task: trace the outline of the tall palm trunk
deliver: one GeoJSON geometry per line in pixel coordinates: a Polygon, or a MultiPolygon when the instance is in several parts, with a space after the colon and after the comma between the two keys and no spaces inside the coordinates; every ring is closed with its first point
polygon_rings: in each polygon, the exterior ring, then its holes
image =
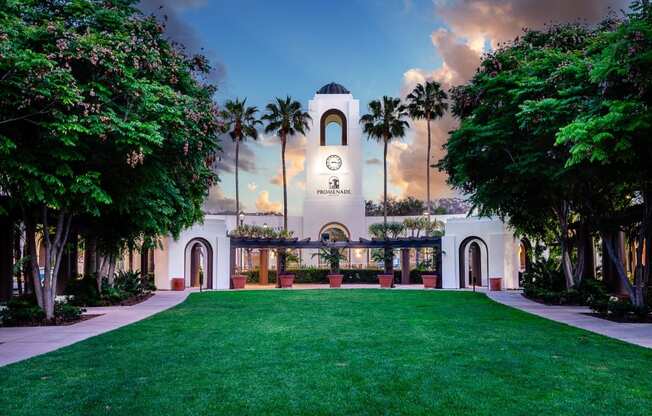
{"type": "Polygon", "coordinates": [[[283,189],[283,193],[284,225],[284,230],[287,231],[287,220],[288,216],[287,211],[287,193],[286,170],[285,154],[286,146],[286,137],[284,133],[281,138],[282,155],[282,167],[283,189]]]}
{"type": "Polygon", "coordinates": [[[235,157],[235,180],[236,190],[235,188],[236,194],[236,222],[238,221],[238,217],[240,212],[239,193],[239,146],[240,138],[236,138],[235,157]]]}
{"type": "MultiPolygon", "coordinates": [[[[287,192],[286,169],[285,155],[286,145],[286,135],[282,133],[281,138],[281,147],[282,169],[283,191],[283,209],[284,227],[284,231],[287,231],[288,227],[287,222],[287,192]]],[[[285,272],[286,257],[286,253],[285,249],[280,249],[278,252],[277,282],[277,287],[280,287],[280,278],[281,274],[285,272]]]]}
{"type": "Polygon", "coordinates": [[[383,219],[385,237],[386,237],[387,217],[387,164],[388,142],[387,136],[384,141],[384,151],[383,155],[384,157],[383,161],[384,175],[384,183],[383,206],[383,211],[384,221],[383,219]]]}
{"type": "MultiPolygon", "coordinates": [[[[384,169],[384,192],[383,196],[384,204],[383,202],[384,230],[384,239],[387,240],[387,164],[388,140],[387,136],[384,141],[383,165],[384,169]]],[[[391,250],[385,247],[384,252],[384,272],[389,273],[392,269],[392,265],[391,250]]],[[[393,281],[392,284],[393,287],[393,281]]]]}
{"type": "Polygon", "coordinates": [[[431,137],[430,118],[428,117],[426,118],[427,124],[427,155],[426,166],[427,194],[427,215],[430,219],[431,210],[430,187],[430,170],[431,148],[431,137]]]}

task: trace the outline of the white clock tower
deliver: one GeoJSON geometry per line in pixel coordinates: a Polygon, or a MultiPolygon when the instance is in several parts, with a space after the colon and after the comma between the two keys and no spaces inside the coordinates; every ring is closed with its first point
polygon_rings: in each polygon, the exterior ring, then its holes
{"type": "Polygon", "coordinates": [[[314,240],[319,239],[324,232],[334,228],[341,230],[351,239],[357,239],[366,234],[364,199],[362,192],[362,154],[361,131],[359,123],[359,103],[345,87],[332,82],[319,89],[309,104],[309,113],[312,118],[312,126],[307,138],[306,159],[306,191],[303,210],[304,227],[303,235],[314,240]]]}

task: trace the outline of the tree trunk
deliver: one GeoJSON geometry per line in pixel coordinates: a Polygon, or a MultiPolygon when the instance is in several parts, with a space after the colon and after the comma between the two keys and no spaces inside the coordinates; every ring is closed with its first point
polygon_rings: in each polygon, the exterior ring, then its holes
{"type": "Polygon", "coordinates": [[[6,301],[10,299],[13,293],[13,259],[14,255],[13,251],[14,237],[14,223],[10,218],[6,217],[2,219],[0,226],[1,227],[0,234],[0,301],[6,301]]]}
{"type": "Polygon", "coordinates": [[[89,276],[96,272],[97,266],[97,238],[92,235],[86,235],[85,238],[84,264],[84,276],[89,276]]]}
{"type": "Polygon", "coordinates": [[[626,293],[629,297],[632,302],[636,301],[635,300],[636,294],[631,283],[628,278],[623,264],[616,251],[615,242],[613,239],[609,239],[603,238],[604,245],[607,251],[607,253],[613,264],[615,268],[615,270],[626,293]]]}
{"type": "Polygon", "coordinates": [[[559,222],[560,228],[559,241],[561,253],[561,264],[566,284],[566,288],[569,289],[575,286],[574,275],[574,270],[570,254],[571,246],[570,248],[568,235],[569,231],[569,222],[568,218],[570,209],[566,201],[562,201],[557,209],[554,210],[559,222]]]}
{"type": "Polygon", "coordinates": [[[286,148],[286,137],[284,133],[281,137],[282,155],[282,168],[283,190],[283,207],[284,211],[283,216],[284,214],[284,230],[287,231],[287,221],[288,217],[287,212],[287,193],[286,170],[285,154],[286,148]]]}
{"type": "Polygon", "coordinates": [[[429,115],[426,119],[427,123],[427,155],[426,168],[427,172],[426,176],[427,188],[427,216],[430,220],[431,210],[430,184],[430,171],[431,149],[431,133],[430,120],[429,115]]]}
{"type": "Polygon", "coordinates": [[[69,281],[75,277],[77,273],[77,254],[78,237],[77,233],[71,231],[69,237],[69,241],[65,246],[60,269],[58,274],[57,295],[61,295],[65,293],[66,287],[69,281]]]}
{"type": "Polygon", "coordinates": [[[57,223],[54,230],[54,236],[50,235],[49,218],[48,208],[43,206],[41,212],[41,219],[43,226],[43,244],[45,245],[44,256],[44,276],[41,281],[36,253],[36,242],[35,223],[30,217],[25,219],[26,223],[30,223],[31,230],[30,235],[34,239],[30,245],[31,253],[30,258],[34,283],[34,287],[37,297],[37,301],[40,307],[44,310],[47,320],[52,320],[54,317],[54,308],[57,285],[57,279],[66,243],[68,239],[72,216],[60,211],[57,216],[57,223]]]}
{"type": "Polygon", "coordinates": [[[385,137],[384,144],[383,162],[384,174],[383,209],[383,214],[384,220],[383,218],[384,230],[384,237],[387,238],[387,163],[388,143],[388,139],[389,138],[385,137]]]}
{"type": "MultiPolygon", "coordinates": [[[[21,244],[21,236],[22,230],[19,226],[14,235],[14,256],[16,264],[21,264],[23,260],[23,254],[21,244]]],[[[22,295],[24,291],[23,284],[23,267],[18,267],[15,271],[17,282],[17,287],[19,295],[22,295]]]]}
{"type": "Polygon", "coordinates": [[[240,208],[239,195],[239,142],[240,142],[239,138],[236,138],[235,143],[235,181],[236,203],[236,221],[237,225],[241,225],[238,223],[239,219],[240,208]]]}
{"type": "Polygon", "coordinates": [[[105,255],[98,255],[97,268],[95,272],[97,289],[98,289],[98,293],[102,294],[102,283],[103,279],[106,275],[106,271],[108,267],[108,257],[105,255]]]}
{"type": "Polygon", "coordinates": [[[384,272],[387,274],[391,272],[393,272],[393,254],[392,249],[388,248],[384,248],[384,272]]]}
{"type": "Polygon", "coordinates": [[[117,260],[117,253],[113,253],[109,255],[109,257],[107,275],[108,281],[110,286],[113,286],[115,282],[115,271],[117,260]]]}

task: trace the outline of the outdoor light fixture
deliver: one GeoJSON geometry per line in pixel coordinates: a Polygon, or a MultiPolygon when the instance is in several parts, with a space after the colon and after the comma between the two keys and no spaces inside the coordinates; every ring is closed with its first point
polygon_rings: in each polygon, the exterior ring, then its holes
{"type": "Polygon", "coordinates": [[[245,217],[245,213],[242,211],[240,212],[238,218],[239,216],[240,226],[242,226],[243,225],[245,217]]]}

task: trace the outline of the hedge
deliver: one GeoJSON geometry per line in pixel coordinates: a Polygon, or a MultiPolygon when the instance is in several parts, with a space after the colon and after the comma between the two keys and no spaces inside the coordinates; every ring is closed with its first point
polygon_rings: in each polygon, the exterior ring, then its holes
{"type": "MultiPolygon", "coordinates": [[[[343,283],[374,284],[378,283],[377,275],[383,272],[379,269],[341,269],[340,274],[344,275],[343,283]]],[[[328,283],[328,278],[329,270],[325,269],[309,268],[301,269],[288,269],[286,273],[295,275],[295,283],[328,283]]],[[[410,281],[414,284],[422,284],[421,276],[424,272],[416,270],[410,270],[410,281]]],[[[259,270],[245,272],[248,283],[259,283],[259,270]]],[[[268,275],[268,280],[271,284],[276,282],[276,270],[269,270],[268,275]]],[[[401,279],[401,270],[394,270],[394,279],[395,283],[400,283],[401,279]]]]}

